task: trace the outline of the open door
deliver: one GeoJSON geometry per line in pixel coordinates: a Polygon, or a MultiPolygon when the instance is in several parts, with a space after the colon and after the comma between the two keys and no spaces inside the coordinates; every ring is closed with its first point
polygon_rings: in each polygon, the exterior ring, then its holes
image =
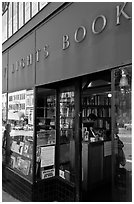
{"type": "Polygon", "coordinates": [[[82,195],[82,201],[94,201],[98,202],[105,201],[110,201],[111,183],[111,76],[110,71],[105,72],[107,71],[87,76],[83,79],[82,96],[81,101],[82,99],[82,195]]]}

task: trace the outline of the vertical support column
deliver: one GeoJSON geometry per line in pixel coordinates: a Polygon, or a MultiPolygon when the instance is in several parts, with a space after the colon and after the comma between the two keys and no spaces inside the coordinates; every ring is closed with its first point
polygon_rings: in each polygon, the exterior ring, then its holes
{"type": "Polygon", "coordinates": [[[9,72],[9,50],[7,53],[7,64],[6,77],[6,85],[7,89],[6,93],[7,93],[6,98],[7,102],[6,100],[6,124],[8,120],[7,121],[8,117],[8,86],[9,72]]]}
{"type": "Polygon", "coordinates": [[[56,92],[56,142],[55,157],[55,175],[58,176],[59,176],[59,161],[60,151],[59,153],[60,145],[60,140],[59,136],[60,138],[60,134],[59,129],[60,131],[59,122],[60,107],[59,100],[59,89],[57,89],[56,92]]]}
{"type": "Polygon", "coordinates": [[[81,189],[82,173],[81,161],[82,153],[82,142],[81,144],[82,139],[81,124],[81,83],[79,79],[75,84],[75,112],[76,110],[75,119],[75,163],[76,179],[76,183],[75,181],[76,187],[76,197],[75,201],[78,202],[80,201],[81,197],[81,189]]]}
{"type": "Polygon", "coordinates": [[[34,125],[33,140],[33,183],[37,182],[36,181],[36,154],[37,138],[36,133],[37,131],[36,126],[37,128],[37,123],[36,119],[37,115],[36,111],[37,103],[37,96],[38,90],[37,92],[38,87],[35,86],[36,84],[36,31],[34,32],[35,34],[35,43],[34,52],[35,56],[34,69],[34,77],[33,75],[34,79],[34,85],[35,83],[34,87],[34,122],[33,126],[34,125]]]}
{"type": "Polygon", "coordinates": [[[33,178],[33,183],[37,182],[36,181],[36,148],[37,142],[36,131],[37,133],[36,126],[37,126],[36,121],[36,114],[37,100],[37,87],[34,87],[34,125],[33,140],[33,176],[32,174],[33,178]]]}
{"type": "Polygon", "coordinates": [[[111,113],[111,133],[112,149],[112,168],[111,175],[112,173],[111,177],[112,181],[111,180],[112,186],[112,198],[113,200],[114,192],[114,184],[115,168],[115,148],[114,139],[114,135],[115,119],[115,83],[114,70],[112,70],[111,73],[111,90],[112,94],[111,113]]]}
{"type": "Polygon", "coordinates": [[[38,13],[40,10],[40,2],[38,2],[38,13]]]}
{"type": "MultiPolygon", "coordinates": [[[[7,40],[9,37],[9,8],[8,6],[7,15],[7,40]]],[[[10,6],[10,5],[9,4],[9,6],[10,6]]]]}
{"type": "Polygon", "coordinates": [[[12,36],[14,32],[13,26],[14,28],[14,18],[13,20],[14,16],[14,3],[12,1],[12,36]]]}

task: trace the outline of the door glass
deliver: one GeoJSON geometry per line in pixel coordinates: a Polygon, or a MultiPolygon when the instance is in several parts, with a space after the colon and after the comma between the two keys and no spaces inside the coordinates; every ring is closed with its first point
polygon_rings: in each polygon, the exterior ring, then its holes
{"type": "Polygon", "coordinates": [[[132,74],[132,68],[130,67],[126,67],[115,70],[115,123],[115,132],[114,130],[116,141],[117,139],[118,148],[115,154],[116,161],[115,186],[114,190],[115,188],[116,201],[125,201],[130,202],[132,194],[131,196],[132,190],[131,185],[132,179],[131,181],[132,171],[132,119],[131,110],[132,112],[131,103],[131,94],[132,86],[131,88],[132,74]],[[120,190],[120,193],[116,193],[119,192],[120,190]]]}
{"type": "Polygon", "coordinates": [[[37,98],[36,117],[36,132],[37,138],[36,157],[36,180],[40,180],[47,179],[47,178],[55,176],[55,155],[56,135],[56,91],[51,89],[38,88],[37,93],[37,98]]]}
{"type": "Polygon", "coordinates": [[[60,93],[60,163],[59,176],[69,181],[74,182],[74,178],[75,154],[75,150],[74,131],[74,119],[75,115],[74,96],[74,91],[72,88],[68,88],[60,93]]]}

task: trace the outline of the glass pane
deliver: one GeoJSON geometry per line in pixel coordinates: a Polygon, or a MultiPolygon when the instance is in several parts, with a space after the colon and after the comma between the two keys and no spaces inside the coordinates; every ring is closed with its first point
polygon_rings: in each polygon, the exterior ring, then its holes
{"type": "Polygon", "coordinates": [[[19,27],[20,29],[23,25],[23,2],[19,2],[19,27]]]}
{"type": "Polygon", "coordinates": [[[2,17],[2,42],[6,41],[7,39],[7,11],[2,17]]]}
{"type": "Polygon", "coordinates": [[[8,122],[11,126],[10,139],[10,143],[9,147],[11,151],[10,152],[9,159],[7,165],[20,175],[26,178],[31,181],[32,181],[33,158],[33,90],[23,90],[21,91],[10,93],[8,95],[8,122]]]}
{"type": "Polygon", "coordinates": [[[118,190],[122,189],[116,198],[116,201],[125,201],[130,202],[132,198],[132,185],[131,187],[132,177],[132,116],[131,112],[132,110],[131,103],[132,85],[131,87],[132,79],[132,68],[130,67],[126,67],[115,70],[115,140],[118,148],[116,152],[115,151],[116,157],[116,165],[115,186],[115,191],[120,191],[118,190]],[[128,200],[124,200],[124,196],[126,196],[128,200]]]}
{"type": "Polygon", "coordinates": [[[9,38],[12,34],[12,3],[10,3],[9,6],[9,38]]]}
{"type": "Polygon", "coordinates": [[[25,24],[30,18],[30,2],[25,2],[25,24]]]}
{"type": "Polygon", "coordinates": [[[46,4],[47,6],[47,2],[40,2],[40,9],[42,9],[46,4]]]}
{"type": "Polygon", "coordinates": [[[13,5],[13,32],[14,34],[17,30],[17,2],[14,2],[13,5]]]}
{"type": "Polygon", "coordinates": [[[37,151],[36,160],[36,178],[37,180],[44,179],[55,176],[55,154],[56,134],[56,94],[55,90],[39,88],[37,94],[37,111],[36,109],[37,116],[36,120],[37,134],[37,148],[36,153],[37,151]]]}
{"type": "Polygon", "coordinates": [[[75,115],[74,96],[74,91],[70,89],[69,89],[60,93],[60,163],[59,176],[69,181],[74,182],[75,176],[75,150],[74,131],[74,121],[75,115]]]}
{"type": "Polygon", "coordinates": [[[32,16],[34,16],[38,11],[38,2],[32,2],[32,16]]]}

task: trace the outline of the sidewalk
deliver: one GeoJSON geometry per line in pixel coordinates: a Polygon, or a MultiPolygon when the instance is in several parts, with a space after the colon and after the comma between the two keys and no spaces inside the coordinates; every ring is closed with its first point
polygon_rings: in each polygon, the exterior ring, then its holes
{"type": "Polygon", "coordinates": [[[11,195],[6,192],[2,190],[2,202],[22,202],[13,197],[11,195]]]}

